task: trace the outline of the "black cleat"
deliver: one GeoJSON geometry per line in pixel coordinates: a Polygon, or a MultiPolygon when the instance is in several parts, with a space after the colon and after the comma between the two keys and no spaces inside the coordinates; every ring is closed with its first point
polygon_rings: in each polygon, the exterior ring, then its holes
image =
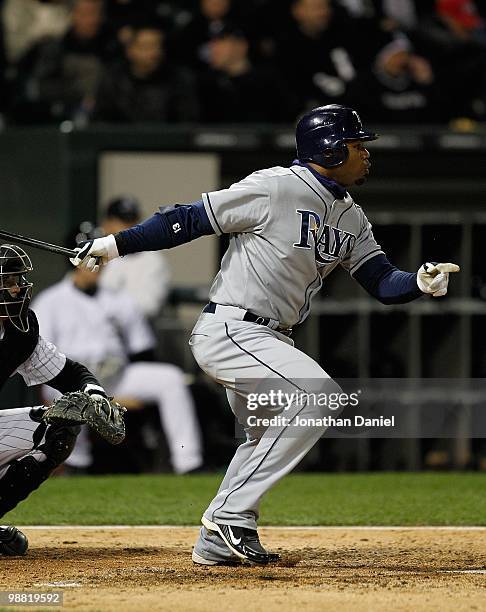
{"type": "Polygon", "coordinates": [[[202,516],[202,524],[209,530],[218,533],[222,538],[226,545],[237,557],[251,561],[255,563],[265,565],[272,561],[278,560],[274,558],[270,559],[275,555],[270,555],[262,546],[259,540],[258,532],[256,530],[218,523],[210,521],[202,516]]]}
{"type": "Polygon", "coordinates": [[[24,555],[28,548],[28,539],[22,532],[15,527],[11,526],[0,526],[0,555],[15,556],[24,555]]]}

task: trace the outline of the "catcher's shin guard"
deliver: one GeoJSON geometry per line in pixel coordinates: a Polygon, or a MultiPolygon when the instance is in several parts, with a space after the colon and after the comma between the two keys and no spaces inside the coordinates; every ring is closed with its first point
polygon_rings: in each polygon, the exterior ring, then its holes
{"type": "Polygon", "coordinates": [[[52,425],[47,428],[44,443],[37,448],[47,456],[46,462],[51,465],[51,471],[64,462],[70,455],[74,447],[78,435],[81,429],[80,425],[52,425]]]}
{"type": "Polygon", "coordinates": [[[46,431],[45,442],[36,448],[46,456],[45,460],[40,461],[31,455],[12,461],[4,475],[0,480],[0,517],[15,507],[33,491],[39,487],[49,476],[53,470],[65,461],[73,449],[78,434],[80,430],[80,426],[49,426],[46,431]]]}

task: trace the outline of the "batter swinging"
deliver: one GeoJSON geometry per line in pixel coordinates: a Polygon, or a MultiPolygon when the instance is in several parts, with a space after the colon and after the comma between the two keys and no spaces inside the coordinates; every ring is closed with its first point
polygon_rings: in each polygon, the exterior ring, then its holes
{"type": "MultiPolygon", "coordinates": [[[[251,425],[248,397],[265,380],[284,391],[327,392],[337,389],[327,372],[311,358],[294,347],[290,331],[308,316],[313,297],[331,272],[340,265],[373,296],[385,304],[404,303],[426,294],[438,297],[447,293],[449,273],[460,270],[456,264],[424,264],[417,273],[402,272],[391,264],[375,240],[366,216],[347,191],[347,187],[364,183],[370,168],[370,155],[364,144],[378,136],[364,130],[356,110],[331,104],[311,111],[301,118],[296,129],[297,158],[290,167],[278,167],[257,171],[229,188],[203,194],[201,201],[162,209],[143,223],[117,234],[87,242],[80,249],[73,265],[94,269],[116,257],[134,252],[170,248],[207,234],[230,234],[230,243],[210,292],[210,302],[204,309],[189,340],[196,361],[208,375],[226,388],[230,407],[246,432],[247,440],[239,446],[216,495],[202,517],[203,526],[192,555],[195,563],[212,565],[238,558],[264,564],[278,558],[264,549],[257,534],[260,498],[278,481],[292,470],[322,435],[326,427],[292,426],[299,420],[319,416],[319,409],[310,403],[295,403],[286,409],[287,424],[267,426],[251,425]]],[[[257,413],[271,415],[284,409],[262,403],[257,413]]]]}

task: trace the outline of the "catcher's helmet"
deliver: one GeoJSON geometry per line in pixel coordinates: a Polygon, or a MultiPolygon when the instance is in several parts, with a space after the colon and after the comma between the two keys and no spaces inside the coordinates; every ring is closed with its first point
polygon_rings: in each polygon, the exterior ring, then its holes
{"type": "Polygon", "coordinates": [[[377,139],[379,135],[364,131],[359,116],[356,111],[348,107],[333,104],[316,108],[304,115],[299,121],[296,128],[296,136],[297,156],[300,161],[311,161],[326,168],[334,168],[344,163],[349,155],[346,142],[355,140],[368,141],[377,139]]]}
{"type": "Polygon", "coordinates": [[[28,282],[25,274],[33,270],[32,264],[30,259],[26,252],[20,247],[8,244],[0,245],[0,319],[8,319],[19,331],[26,332],[29,330],[28,314],[28,308],[30,303],[33,283],[28,282]]]}

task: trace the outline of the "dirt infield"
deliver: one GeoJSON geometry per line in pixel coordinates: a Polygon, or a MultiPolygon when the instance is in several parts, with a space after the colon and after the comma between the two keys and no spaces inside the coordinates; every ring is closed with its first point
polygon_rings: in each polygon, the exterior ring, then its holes
{"type": "Polygon", "coordinates": [[[339,609],[344,610],[483,610],[486,605],[486,530],[326,529],[260,529],[262,542],[269,548],[282,554],[282,562],[266,567],[251,566],[202,568],[193,565],[190,554],[197,532],[196,528],[146,529],[24,529],[30,540],[29,554],[22,558],[0,558],[0,590],[14,589],[45,592],[62,588],[64,595],[64,607],[69,609],[110,611],[135,610],[205,611],[224,610],[252,612],[263,611],[339,609]]]}

